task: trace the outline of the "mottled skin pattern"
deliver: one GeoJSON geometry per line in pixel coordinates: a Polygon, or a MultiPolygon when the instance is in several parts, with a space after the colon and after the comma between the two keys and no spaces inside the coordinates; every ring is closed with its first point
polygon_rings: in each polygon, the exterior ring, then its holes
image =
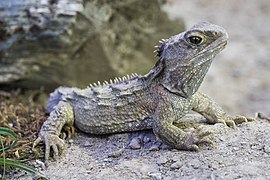
{"type": "Polygon", "coordinates": [[[223,123],[230,126],[235,126],[235,123],[245,122],[251,119],[240,116],[233,118],[227,115],[211,98],[197,91],[207,72],[215,55],[219,53],[224,48],[227,43],[228,36],[225,30],[221,27],[206,22],[202,22],[195,25],[189,30],[161,41],[162,44],[158,47],[157,52],[159,59],[149,73],[144,76],[138,75],[120,79],[116,78],[115,82],[95,85],[84,89],[60,87],[51,94],[48,104],[49,118],[43,125],[40,131],[38,139],[34,143],[34,147],[41,142],[45,142],[45,159],[48,160],[51,148],[54,156],[58,156],[59,152],[63,150],[64,144],[63,140],[59,138],[60,133],[63,128],[72,134],[74,130],[73,126],[84,132],[94,134],[104,134],[152,129],[157,137],[166,144],[174,148],[184,150],[198,150],[198,145],[202,143],[211,143],[205,136],[209,133],[195,131],[187,133],[173,125],[174,122],[179,122],[186,114],[192,110],[199,113],[205,117],[209,123],[223,123]]]}

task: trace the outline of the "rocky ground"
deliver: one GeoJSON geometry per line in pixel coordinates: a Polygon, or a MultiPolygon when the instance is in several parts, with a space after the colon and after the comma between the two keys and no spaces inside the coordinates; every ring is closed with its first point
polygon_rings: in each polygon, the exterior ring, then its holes
{"type": "MultiPolygon", "coordinates": [[[[130,134],[119,134],[107,136],[91,136],[79,133],[77,137],[70,141],[66,155],[56,162],[52,162],[44,172],[52,179],[212,179],[270,179],[270,131],[270,121],[265,119],[239,125],[236,129],[228,128],[221,124],[211,125],[202,125],[213,133],[211,137],[215,143],[214,147],[203,146],[199,152],[176,151],[163,145],[160,150],[155,151],[153,137],[150,131],[143,140],[149,147],[137,149],[125,148],[128,143],[130,134]]],[[[199,21],[208,21],[223,26],[228,32],[230,39],[228,46],[215,60],[200,90],[209,95],[225,108],[231,114],[239,114],[252,116],[259,111],[270,115],[270,85],[269,81],[270,55],[270,40],[269,36],[270,30],[269,20],[270,14],[270,5],[267,0],[247,1],[219,0],[221,1],[208,0],[180,1],[172,0],[163,8],[170,14],[171,18],[184,18],[188,27],[199,21]]],[[[28,175],[17,175],[16,178],[25,179],[32,179],[28,175]]],[[[136,134],[138,138],[143,136],[136,134]]]]}
{"type": "MultiPolygon", "coordinates": [[[[212,139],[216,142],[213,147],[205,146],[198,152],[179,151],[164,147],[157,151],[142,148],[136,150],[132,149],[123,149],[128,141],[128,134],[120,134],[104,137],[88,136],[84,134],[80,134],[73,142],[68,149],[66,156],[56,162],[51,163],[46,172],[52,179],[125,179],[206,179],[270,179],[269,165],[270,155],[270,142],[269,138],[270,124],[265,120],[259,120],[258,122],[254,122],[242,124],[236,129],[228,128],[221,124],[204,126],[213,132],[212,139]]],[[[145,136],[151,138],[151,133],[145,136]]]]}

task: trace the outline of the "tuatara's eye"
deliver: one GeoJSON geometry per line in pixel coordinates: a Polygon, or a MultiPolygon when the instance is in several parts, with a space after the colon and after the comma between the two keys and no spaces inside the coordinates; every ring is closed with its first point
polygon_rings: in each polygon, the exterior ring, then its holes
{"type": "Polygon", "coordinates": [[[202,38],[198,36],[191,36],[187,38],[189,39],[189,41],[194,44],[197,45],[201,43],[202,42],[202,38]]]}

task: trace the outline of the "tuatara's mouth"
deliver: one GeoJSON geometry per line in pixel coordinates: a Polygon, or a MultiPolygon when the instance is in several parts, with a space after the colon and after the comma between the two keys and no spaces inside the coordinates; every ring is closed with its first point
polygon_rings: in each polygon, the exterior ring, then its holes
{"type": "Polygon", "coordinates": [[[207,47],[194,57],[192,58],[193,60],[191,62],[193,65],[195,67],[205,63],[205,62],[209,62],[208,61],[213,59],[216,55],[226,47],[227,43],[227,41],[224,41],[220,43],[213,48],[209,50],[208,51],[207,47]]]}

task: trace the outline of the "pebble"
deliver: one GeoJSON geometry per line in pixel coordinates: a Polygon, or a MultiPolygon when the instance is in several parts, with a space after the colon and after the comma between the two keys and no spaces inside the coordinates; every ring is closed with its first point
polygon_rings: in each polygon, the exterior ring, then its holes
{"type": "Polygon", "coordinates": [[[168,162],[168,159],[164,157],[161,157],[157,159],[157,163],[159,166],[164,164],[168,162]]]}
{"type": "Polygon", "coordinates": [[[270,152],[270,146],[264,146],[263,149],[265,153],[269,154],[270,152]]]}
{"type": "Polygon", "coordinates": [[[143,141],[145,143],[146,143],[150,142],[150,138],[146,136],[144,136],[143,141]]]}
{"type": "Polygon", "coordinates": [[[236,151],[240,150],[240,148],[238,147],[233,147],[233,150],[236,151]]]}
{"type": "Polygon", "coordinates": [[[133,138],[129,144],[129,147],[132,149],[140,149],[141,148],[140,139],[138,137],[134,137],[136,138],[133,138]]]}
{"type": "Polygon", "coordinates": [[[162,178],[162,177],[161,173],[157,172],[148,172],[148,176],[152,178],[154,180],[161,180],[162,178]]]}
{"type": "Polygon", "coordinates": [[[201,162],[198,160],[193,160],[193,162],[191,162],[191,166],[195,169],[197,169],[201,167],[201,162]]]}
{"type": "Polygon", "coordinates": [[[174,162],[173,164],[171,164],[170,168],[173,170],[181,168],[183,165],[184,164],[180,161],[178,161],[174,162]]]}
{"type": "Polygon", "coordinates": [[[247,142],[243,141],[239,143],[242,145],[247,145],[247,142]]]}
{"type": "Polygon", "coordinates": [[[116,158],[119,157],[124,153],[124,149],[120,149],[108,155],[108,157],[116,158]]]}
{"type": "Polygon", "coordinates": [[[253,150],[257,149],[257,144],[252,144],[251,143],[250,148],[253,150]]]}
{"type": "Polygon", "coordinates": [[[91,144],[89,141],[86,141],[83,145],[84,147],[88,147],[92,145],[91,144]]]}
{"type": "Polygon", "coordinates": [[[112,162],[112,159],[104,158],[106,159],[103,159],[104,162],[112,162]]]}
{"type": "Polygon", "coordinates": [[[156,151],[160,149],[161,143],[160,141],[156,141],[149,149],[149,151],[156,151]]]}

